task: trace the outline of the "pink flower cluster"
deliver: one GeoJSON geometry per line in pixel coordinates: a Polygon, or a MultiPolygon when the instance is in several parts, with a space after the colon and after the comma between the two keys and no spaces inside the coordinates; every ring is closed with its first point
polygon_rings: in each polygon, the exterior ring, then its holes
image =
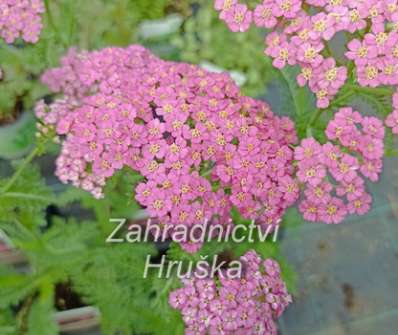
{"type": "Polygon", "coordinates": [[[171,306],[181,311],[186,327],[185,335],[199,335],[203,334],[218,335],[244,335],[249,334],[277,335],[276,320],[283,312],[292,300],[284,283],[281,278],[279,265],[271,259],[262,260],[254,251],[250,251],[241,257],[242,264],[246,266],[244,275],[239,279],[217,278],[210,278],[200,279],[193,277],[189,279],[184,279],[184,287],[171,292],[169,300],[171,306]]]}
{"type": "Polygon", "coordinates": [[[54,92],[64,92],[64,98],[48,106],[39,102],[35,113],[46,124],[54,126],[58,135],[64,136],[61,154],[57,161],[57,174],[63,183],[70,182],[100,197],[107,178],[125,166],[140,172],[146,179],[136,187],[136,198],[147,210],[151,217],[159,218],[162,224],[192,224],[218,219],[222,222],[228,222],[231,207],[235,206],[246,218],[254,219],[266,224],[277,225],[286,208],[293,204],[298,197],[298,187],[292,176],[293,151],[288,145],[297,142],[293,123],[286,117],[279,118],[274,115],[267,104],[241,95],[239,89],[227,74],[209,73],[194,65],[162,61],[140,46],[131,46],[125,49],[109,48],[98,51],[77,54],[72,50],[62,61],[62,67],[47,71],[42,79],[54,92]]]}
{"type": "Polygon", "coordinates": [[[350,108],[342,108],[329,123],[326,132],[327,138],[331,141],[322,145],[312,138],[303,140],[300,146],[296,148],[295,157],[298,163],[297,179],[305,185],[304,198],[298,207],[306,220],[314,222],[339,223],[349,214],[363,215],[370,209],[372,197],[365,191],[365,182],[360,173],[374,182],[378,180],[382,167],[384,128],[382,122],[374,117],[364,117],[350,108]]]}
{"type": "Polygon", "coordinates": [[[300,65],[301,71],[297,78],[299,85],[304,85],[308,82],[310,90],[316,95],[318,108],[326,108],[347,79],[347,67],[338,63],[332,56],[328,43],[337,33],[343,32],[349,40],[353,36],[362,36],[349,41],[348,46],[347,58],[354,61],[359,84],[363,86],[394,85],[398,84],[398,9],[397,0],[380,0],[358,1],[340,0],[336,1],[322,0],[265,0],[252,10],[235,0],[215,0],[215,8],[220,12],[219,17],[224,20],[232,31],[246,31],[252,23],[259,27],[271,28],[271,32],[267,36],[265,53],[273,59],[273,65],[280,69],[287,65],[300,65]]]}
{"type": "Polygon", "coordinates": [[[45,10],[44,5],[42,0],[0,0],[0,37],[4,39],[8,43],[13,43],[18,37],[22,37],[26,42],[37,43],[42,27],[42,20],[41,15],[45,10]]]}
{"type": "MultiPolygon", "coordinates": [[[[372,26],[370,32],[366,33],[362,39],[353,39],[348,44],[348,50],[345,55],[346,57],[354,62],[356,70],[357,81],[362,86],[366,86],[375,87],[383,85],[398,85],[398,12],[395,8],[395,19],[394,23],[396,27],[392,31],[385,26],[384,19],[390,22],[382,8],[372,9],[380,14],[372,19],[372,26]]],[[[376,3],[379,1],[372,1],[376,3]]]]}
{"type": "Polygon", "coordinates": [[[398,88],[393,97],[393,111],[387,118],[385,122],[386,126],[387,126],[393,129],[392,130],[393,134],[398,134],[398,88]]]}

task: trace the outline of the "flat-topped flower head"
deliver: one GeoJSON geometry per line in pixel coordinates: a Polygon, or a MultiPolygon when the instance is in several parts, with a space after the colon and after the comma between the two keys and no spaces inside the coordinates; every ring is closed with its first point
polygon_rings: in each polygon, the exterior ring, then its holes
{"type": "Polygon", "coordinates": [[[269,0],[259,1],[252,12],[246,6],[236,1],[226,1],[228,10],[217,0],[215,8],[220,11],[220,18],[225,21],[232,31],[242,31],[248,29],[252,20],[256,26],[269,29],[265,42],[265,54],[272,58],[274,67],[281,69],[288,65],[292,66],[297,65],[303,70],[297,77],[298,85],[303,86],[307,84],[316,97],[317,107],[321,109],[329,107],[331,102],[344,84],[349,74],[349,68],[361,86],[377,87],[384,85],[398,85],[398,7],[395,0],[366,1],[282,0],[269,0]],[[353,63],[347,66],[347,62],[335,59],[335,52],[329,43],[338,33],[346,36],[347,41],[345,55],[353,63]],[[233,19],[236,9],[239,9],[238,21],[233,19]]]}
{"type": "Polygon", "coordinates": [[[326,130],[326,135],[329,141],[322,145],[312,138],[304,139],[295,151],[295,158],[297,162],[297,178],[304,186],[304,198],[299,205],[299,209],[305,219],[311,222],[322,222],[330,224],[341,223],[348,214],[355,214],[362,215],[370,210],[371,198],[366,192],[364,178],[368,178],[373,182],[378,180],[382,165],[384,130],[382,122],[374,117],[365,117],[350,108],[341,108],[335,116],[329,123],[326,130]]]}
{"type": "Polygon", "coordinates": [[[248,10],[247,5],[243,4],[235,4],[229,10],[225,11],[224,18],[229,28],[234,32],[243,32],[247,30],[250,26],[252,21],[252,15],[253,17],[252,11],[248,10]]]}
{"type": "MultiPolygon", "coordinates": [[[[124,167],[128,167],[139,172],[146,179],[137,186],[136,199],[147,211],[150,216],[163,222],[191,225],[198,223],[228,220],[232,206],[236,207],[244,217],[276,227],[284,212],[298,197],[298,190],[292,175],[293,150],[289,146],[297,141],[293,123],[286,117],[275,117],[266,103],[241,95],[237,86],[226,74],[209,73],[194,65],[162,61],[140,46],[131,46],[127,48],[108,48],[98,51],[77,53],[72,50],[63,58],[61,67],[49,70],[43,75],[43,81],[54,91],[63,93],[64,97],[49,106],[39,103],[37,107],[37,115],[44,124],[52,124],[61,138],[62,152],[57,161],[57,174],[63,182],[71,182],[76,186],[92,192],[98,197],[102,196],[100,191],[108,178],[124,167]]],[[[187,240],[182,246],[192,248],[187,240]]]]}
{"type": "Polygon", "coordinates": [[[262,260],[254,251],[249,251],[239,259],[242,265],[242,276],[238,278],[228,278],[224,274],[223,278],[199,278],[194,274],[189,278],[183,280],[183,287],[171,292],[169,296],[169,302],[172,307],[180,311],[186,327],[185,334],[210,334],[219,335],[248,334],[277,335],[276,321],[281,316],[285,309],[292,301],[285,284],[281,278],[281,271],[278,263],[271,259],[262,260]]]}
{"type": "Polygon", "coordinates": [[[20,37],[25,41],[31,43],[37,43],[42,27],[42,20],[41,16],[45,10],[43,0],[7,0],[5,1],[1,1],[0,6],[0,37],[4,39],[8,43],[13,43],[16,39],[20,37]]]}

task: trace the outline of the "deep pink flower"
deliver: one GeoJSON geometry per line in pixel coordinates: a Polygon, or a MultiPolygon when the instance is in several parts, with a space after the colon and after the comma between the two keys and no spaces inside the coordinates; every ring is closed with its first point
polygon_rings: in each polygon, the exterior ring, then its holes
{"type": "MultiPolygon", "coordinates": [[[[41,102],[37,104],[36,113],[42,124],[59,129],[60,141],[63,149],[57,163],[57,174],[63,183],[70,182],[93,193],[97,198],[102,196],[101,191],[107,179],[126,165],[140,173],[145,179],[136,189],[136,199],[147,210],[151,217],[157,218],[163,223],[191,225],[204,222],[228,222],[231,207],[235,205],[244,217],[275,225],[279,223],[284,212],[298,197],[297,183],[293,178],[293,149],[289,146],[297,140],[293,123],[286,117],[281,118],[275,117],[266,103],[241,95],[238,88],[227,75],[210,73],[190,64],[168,62],[158,59],[141,46],[131,46],[125,49],[111,48],[79,54],[72,51],[62,60],[62,67],[46,71],[42,80],[56,91],[63,91],[64,97],[47,106],[41,102]]],[[[196,252],[202,245],[186,241],[180,245],[187,251],[196,252]]]]}
{"type": "Polygon", "coordinates": [[[295,160],[309,162],[316,158],[316,160],[318,156],[321,152],[321,145],[313,138],[307,138],[302,141],[300,146],[296,148],[294,155],[295,160]]]}
{"type": "Polygon", "coordinates": [[[278,22],[276,17],[274,16],[273,11],[273,1],[271,0],[264,0],[262,3],[257,5],[253,13],[253,18],[254,22],[258,27],[273,28],[277,23],[278,22]]]}
{"type": "Polygon", "coordinates": [[[274,3],[273,10],[273,14],[278,17],[282,16],[288,19],[292,19],[295,18],[300,11],[302,2],[301,0],[275,0],[274,3]]]}
{"type": "Polygon", "coordinates": [[[45,10],[44,4],[42,0],[29,0],[23,1],[21,0],[17,1],[12,0],[8,1],[2,1],[0,4],[0,37],[4,39],[8,43],[13,43],[16,39],[20,37],[25,41],[31,43],[37,43],[42,27],[42,19],[41,14],[43,14],[45,10]]]}
{"type": "Polygon", "coordinates": [[[352,201],[348,203],[347,207],[348,211],[352,214],[364,215],[365,214],[369,211],[371,207],[372,199],[370,195],[366,193],[364,193],[359,197],[352,201]]]}
{"type": "Polygon", "coordinates": [[[231,31],[236,32],[243,32],[249,29],[252,20],[252,13],[245,4],[235,4],[229,10],[225,12],[225,16],[224,19],[231,31]]]}
{"type": "Polygon", "coordinates": [[[318,205],[314,203],[307,199],[304,200],[299,203],[299,209],[303,216],[305,220],[312,222],[318,222],[320,218],[318,205]]]}
{"type": "Polygon", "coordinates": [[[210,334],[214,335],[251,334],[262,334],[277,335],[277,329],[275,323],[292,300],[281,278],[279,264],[269,258],[264,261],[253,251],[249,251],[239,259],[245,269],[240,278],[232,279],[226,277],[218,278],[209,278],[199,279],[193,274],[191,280],[183,280],[184,287],[171,292],[169,296],[169,301],[172,307],[180,311],[186,326],[186,334],[210,334]]]}
{"type": "Polygon", "coordinates": [[[335,224],[341,223],[345,217],[347,213],[347,209],[344,203],[341,199],[333,197],[323,206],[321,207],[319,217],[320,220],[328,224],[332,223],[335,224]]]}
{"type": "Polygon", "coordinates": [[[391,128],[393,133],[396,134],[398,134],[398,109],[396,110],[394,110],[387,118],[385,122],[387,126],[391,128]]]}
{"type": "Polygon", "coordinates": [[[312,138],[304,139],[299,147],[295,151],[295,158],[297,162],[297,179],[305,184],[304,198],[299,205],[299,209],[305,219],[312,222],[341,223],[348,214],[364,215],[370,208],[372,198],[365,192],[365,183],[363,177],[367,177],[372,181],[377,181],[382,167],[384,129],[381,121],[374,117],[363,117],[351,108],[341,108],[327,126],[326,134],[328,139],[334,142],[327,142],[322,146],[312,138]]]}

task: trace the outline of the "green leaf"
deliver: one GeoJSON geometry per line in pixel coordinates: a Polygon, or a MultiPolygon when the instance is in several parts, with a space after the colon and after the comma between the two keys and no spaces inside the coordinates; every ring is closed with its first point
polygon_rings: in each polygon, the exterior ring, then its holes
{"type": "Polygon", "coordinates": [[[8,159],[19,157],[27,152],[31,148],[34,141],[35,127],[35,123],[33,115],[29,112],[25,112],[21,118],[17,122],[12,124],[8,126],[4,126],[0,127],[0,157],[8,159]]]}
{"type": "Polygon", "coordinates": [[[0,307],[0,334],[7,335],[17,335],[17,328],[16,324],[15,319],[11,310],[12,309],[1,309],[0,307]]]}
{"type": "Polygon", "coordinates": [[[146,256],[155,253],[151,245],[141,244],[118,244],[94,250],[87,260],[87,265],[84,269],[72,273],[71,277],[76,290],[84,297],[85,301],[96,306],[100,309],[102,327],[105,334],[113,334],[117,332],[127,332],[132,329],[139,331],[153,331],[158,323],[160,329],[165,329],[161,315],[154,314],[149,305],[151,288],[151,280],[143,277],[146,256]]]}
{"type": "MultiPolygon", "coordinates": [[[[28,227],[36,227],[45,224],[44,215],[45,208],[54,200],[51,189],[46,185],[39,172],[38,168],[33,165],[28,165],[22,172],[10,189],[3,193],[0,193],[0,220],[4,222],[13,222],[16,220],[20,221],[28,227]]],[[[7,184],[8,179],[0,179],[0,188],[7,184]]]]}
{"type": "Polygon", "coordinates": [[[39,298],[34,301],[30,309],[27,326],[27,335],[54,335],[58,334],[58,327],[55,320],[54,315],[55,311],[53,305],[53,285],[46,283],[48,284],[43,285],[39,298]]]}
{"type": "Polygon", "coordinates": [[[214,10],[212,1],[201,1],[200,8],[196,13],[185,20],[183,27],[183,32],[175,36],[171,41],[180,51],[181,60],[195,64],[199,64],[205,61],[230,71],[237,71],[245,76],[248,79],[242,87],[243,93],[247,95],[256,96],[263,94],[266,88],[266,83],[270,82],[274,78],[272,74],[272,65],[269,59],[264,55],[262,46],[264,39],[264,34],[262,30],[253,28],[246,32],[237,34],[231,33],[224,23],[218,17],[218,13],[214,10]]]}

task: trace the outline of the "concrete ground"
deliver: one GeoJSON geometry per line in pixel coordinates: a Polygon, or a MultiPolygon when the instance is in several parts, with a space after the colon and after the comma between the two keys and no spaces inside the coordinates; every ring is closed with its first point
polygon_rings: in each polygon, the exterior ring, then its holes
{"type": "Polygon", "coordinates": [[[386,159],[384,172],[379,183],[369,185],[374,201],[373,209],[367,215],[350,217],[339,226],[307,223],[286,231],[281,242],[284,254],[297,273],[298,281],[298,292],[293,303],[284,314],[280,323],[280,330],[282,335],[390,335],[398,333],[398,172],[398,159],[386,159]]]}

